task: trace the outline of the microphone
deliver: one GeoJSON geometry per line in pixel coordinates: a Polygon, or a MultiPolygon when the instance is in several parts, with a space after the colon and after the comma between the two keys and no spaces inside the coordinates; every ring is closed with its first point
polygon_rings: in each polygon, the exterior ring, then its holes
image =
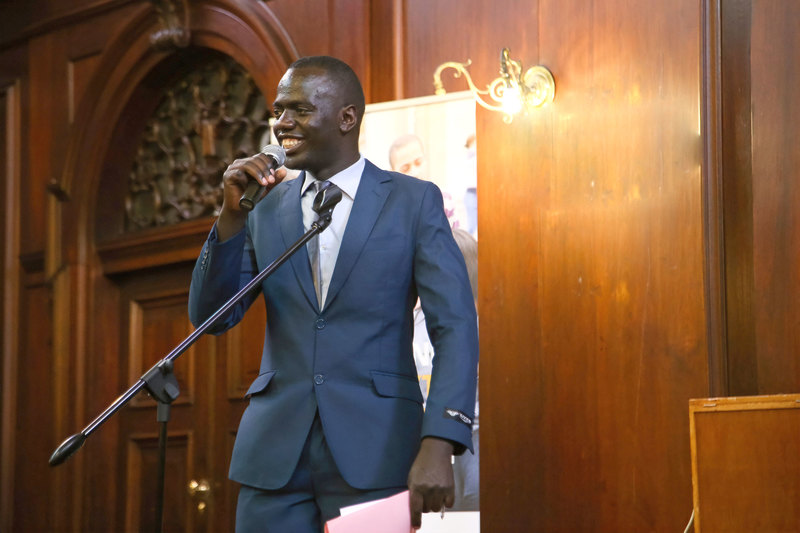
{"type": "MultiPolygon", "coordinates": [[[[259,200],[265,187],[257,179],[251,179],[239,201],[239,207],[246,211],[251,211],[259,200]]],[[[285,152],[282,147],[275,145],[268,145],[261,148],[261,153],[268,155],[269,163],[268,169],[275,170],[281,167],[285,161],[285,152]]]]}

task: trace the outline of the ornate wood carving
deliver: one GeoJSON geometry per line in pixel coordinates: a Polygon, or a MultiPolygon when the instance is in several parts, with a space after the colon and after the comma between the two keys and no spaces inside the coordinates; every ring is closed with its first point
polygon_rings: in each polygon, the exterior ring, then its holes
{"type": "Polygon", "coordinates": [[[270,115],[264,97],[249,74],[230,58],[216,58],[196,68],[168,87],[162,100],[147,123],[131,170],[129,188],[126,198],[126,232],[167,225],[217,214],[222,202],[221,176],[224,170],[234,159],[255,153],[268,141],[270,115]]]}
{"type": "Polygon", "coordinates": [[[188,22],[189,14],[189,9],[187,0],[151,0],[156,10],[162,28],[154,32],[150,35],[150,41],[152,46],[158,50],[169,50],[175,48],[183,48],[189,45],[190,37],[190,31],[188,22]]]}

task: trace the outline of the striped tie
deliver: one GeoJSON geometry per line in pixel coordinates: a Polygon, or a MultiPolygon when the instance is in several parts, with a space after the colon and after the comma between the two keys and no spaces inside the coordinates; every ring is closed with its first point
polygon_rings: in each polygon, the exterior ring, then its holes
{"type": "MultiPolygon", "coordinates": [[[[322,307],[323,298],[322,283],[322,272],[320,256],[319,233],[309,241],[307,247],[310,261],[312,276],[319,306],[322,307]]],[[[321,190],[328,188],[332,184],[328,181],[315,181],[307,191],[313,191],[314,197],[321,190]]]]}

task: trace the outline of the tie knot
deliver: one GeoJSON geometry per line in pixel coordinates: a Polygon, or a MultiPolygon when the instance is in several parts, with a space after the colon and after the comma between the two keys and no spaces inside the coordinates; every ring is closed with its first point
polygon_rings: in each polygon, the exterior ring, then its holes
{"type": "Polygon", "coordinates": [[[315,194],[322,190],[326,189],[331,186],[331,182],[327,180],[322,181],[318,180],[315,180],[312,184],[310,188],[311,189],[312,189],[315,194]]]}

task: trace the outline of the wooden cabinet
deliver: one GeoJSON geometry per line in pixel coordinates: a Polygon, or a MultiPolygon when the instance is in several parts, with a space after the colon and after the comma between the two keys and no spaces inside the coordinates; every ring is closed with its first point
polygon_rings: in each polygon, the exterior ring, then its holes
{"type": "Polygon", "coordinates": [[[690,401],[690,420],[695,526],[695,533],[746,533],[786,533],[800,531],[800,394],[699,399],[690,401]]]}

